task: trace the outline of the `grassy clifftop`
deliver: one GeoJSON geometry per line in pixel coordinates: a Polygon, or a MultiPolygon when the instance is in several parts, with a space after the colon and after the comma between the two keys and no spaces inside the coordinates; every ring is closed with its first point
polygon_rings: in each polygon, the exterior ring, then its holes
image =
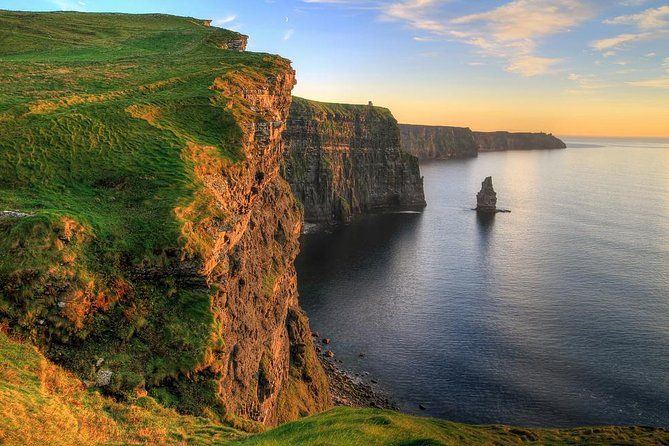
{"type": "Polygon", "coordinates": [[[318,114],[325,114],[329,120],[354,120],[363,110],[379,119],[385,119],[395,121],[394,117],[389,109],[382,107],[352,104],[330,103],[315,101],[294,96],[291,111],[291,115],[297,117],[311,117],[318,114]]]}
{"type": "Polygon", "coordinates": [[[182,152],[189,141],[218,147],[221,155],[233,159],[239,156],[239,130],[225,104],[219,102],[212,87],[216,78],[240,67],[263,75],[282,68],[278,59],[263,55],[222,50],[218,47],[241,36],[236,33],[207,26],[193,19],[159,15],[86,14],[79,13],[24,13],[0,12],[0,130],[0,210],[16,209],[39,215],[46,219],[71,218],[92,231],[106,252],[130,252],[134,260],[174,246],[179,234],[179,225],[172,210],[188,201],[198,185],[182,152]]]}

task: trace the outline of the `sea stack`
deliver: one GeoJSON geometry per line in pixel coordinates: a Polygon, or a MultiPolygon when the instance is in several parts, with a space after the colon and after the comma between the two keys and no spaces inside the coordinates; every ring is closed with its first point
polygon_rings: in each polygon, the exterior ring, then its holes
{"type": "Polygon", "coordinates": [[[482,183],[481,190],[477,194],[477,204],[476,211],[484,213],[496,213],[497,211],[496,205],[497,201],[497,197],[493,187],[492,180],[492,176],[487,176],[482,183]]]}

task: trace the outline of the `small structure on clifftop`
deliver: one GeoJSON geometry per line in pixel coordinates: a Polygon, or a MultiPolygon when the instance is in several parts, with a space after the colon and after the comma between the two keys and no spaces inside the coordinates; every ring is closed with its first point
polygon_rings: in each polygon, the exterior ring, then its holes
{"type": "Polygon", "coordinates": [[[492,176],[487,176],[482,183],[481,190],[477,194],[477,205],[476,210],[477,212],[492,213],[496,213],[497,211],[496,205],[497,201],[497,195],[493,187],[492,180],[492,176]]]}

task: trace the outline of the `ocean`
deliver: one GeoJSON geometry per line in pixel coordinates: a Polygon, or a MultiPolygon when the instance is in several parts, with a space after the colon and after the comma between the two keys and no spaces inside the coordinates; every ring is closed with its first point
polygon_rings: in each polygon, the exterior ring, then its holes
{"type": "Polygon", "coordinates": [[[669,427],[669,140],[566,138],[567,150],[487,152],[474,159],[421,163],[428,206],[423,213],[403,213],[369,216],[330,231],[306,234],[297,264],[301,304],[310,318],[312,329],[332,339],[331,347],[343,367],[392,397],[404,411],[472,423],[498,423],[549,427],[602,424],[636,424],[669,427]],[[481,220],[473,210],[481,181],[490,174],[498,195],[498,205],[512,212],[481,220]]]}

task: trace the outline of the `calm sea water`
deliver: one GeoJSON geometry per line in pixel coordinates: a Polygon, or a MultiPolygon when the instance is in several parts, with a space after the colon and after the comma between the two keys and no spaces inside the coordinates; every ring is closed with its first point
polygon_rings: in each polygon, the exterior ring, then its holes
{"type": "Polygon", "coordinates": [[[306,234],[297,264],[302,304],[311,319],[312,328],[333,339],[332,348],[346,369],[377,381],[406,411],[474,423],[500,422],[531,426],[565,426],[589,424],[639,424],[669,427],[669,141],[598,140],[570,139],[568,150],[490,153],[471,160],[422,164],[428,207],[423,214],[398,214],[368,217],[330,233],[306,234]],[[484,222],[472,210],[482,179],[492,174],[499,206],[513,210],[484,222]]]}

